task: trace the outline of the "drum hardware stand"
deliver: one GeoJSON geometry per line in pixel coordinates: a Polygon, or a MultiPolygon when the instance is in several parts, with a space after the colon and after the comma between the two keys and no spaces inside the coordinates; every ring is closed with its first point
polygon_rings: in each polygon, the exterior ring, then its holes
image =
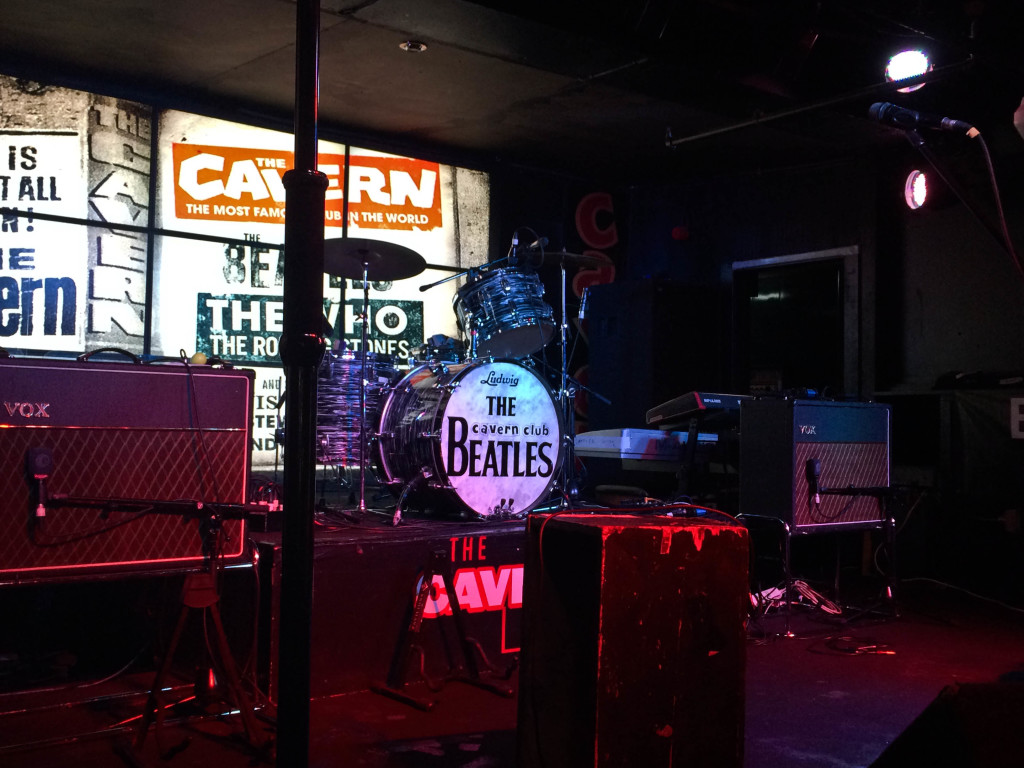
{"type": "MultiPolygon", "coordinates": [[[[559,397],[563,407],[563,424],[566,430],[562,469],[562,486],[563,492],[561,503],[562,508],[572,508],[579,497],[580,491],[575,465],[575,395],[578,388],[610,405],[609,400],[583,385],[568,374],[567,343],[568,322],[567,317],[566,253],[560,256],[561,304],[560,342],[561,361],[559,397]],[[569,384],[570,380],[574,386],[570,389],[569,384]]],[[[584,289],[579,311],[578,319],[583,320],[588,289],[584,289]]]]}
{"type": "Polygon", "coordinates": [[[447,551],[438,549],[431,552],[398,645],[385,684],[371,687],[374,692],[390,697],[423,711],[431,711],[437,702],[416,698],[402,690],[414,655],[419,658],[419,670],[430,691],[439,692],[447,682],[464,682],[509,699],[515,694],[512,687],[481,680],[479,665],[474,654],[478,652],[488,671],[494,671],[478,642],[466,634],[463,614],[456,595],[455,587],[447,551]],[[427,600],[435,596],[433,582],[435,575],[441,575],[447,594],[466,671],[453,667],[441,683],[431,680],[425,673],[425,652],[419,642],[422,635],[424,616],[427,600]]]}
{"type": "Polygon", "coordinates": [[[384,281],[404,279],[420,274],[426,267],[426,263],[420,255],[405,247],[394,243],[358,238],[344,238],[324,240],[324,273],[346,278],[361,279],[363,284],[363,295],[361,339],[362,367],[359,405],[360,425],[360,485],[358,507],[360,513],[366,513],[365,490],[367,447],[366,410],[367,367],[369,339],[369,285],[372,272],[373,280],[384,281]]]}
{"type": "MultiPolygon", "coordinates": [[[[361,523],[360,518],[342,509],[333,507],[328,504],[325,496],[328,479],[328,464],[323,465],[321,484],[321,495],[318,503],[314,511],[323,514],[336,514],[348,521],[354,523],[361,523]]],[[[337,478],[339,488],[345,488],[351,485],[351,481],[341,473],[348,470],[343,467],[335,467],[337,478]]],[[[349,499],[354,502],[353,493],[349,493],[349,499]]]]}
{"type": "Polygon", "coordinates": [[[405,504],[410,495],[427,483],[432,476],[432,472],[428,468],[424,467],[403,489],[400,495],[394,511],[391,524],[396,527],[401,523],[402,517],[402,511],[405,504]]]}
{"type": "MultiPolygon", "coordinates": [[[[467,275],[474,275],[482,271],[483,267],[471,267],[428,284],[420,286],[420,292],[424,292],[430,289],[467,275]]],[[[468,355],[470,360],[475,360],[477,356],[477,331],[474,327],[473,329],[462,329],[462,331],[468,335],[469,347],[468,355]]],[[[511,257],[506,257],[494,263],[500,263],[508,260],[511,257]]]]}
{"type": "Polygon", "coordinates": [[[368,349],[369,297],[369,263],[365,258],[362,262],[363,270],[363,304],[361,318],[361,352],[362,356],[361,367],[361,381],[359,391],[360,427],[359,433],[360,437],[359,455],[360,459],[358,509],[359,513],[366,513],[365,489],[367,450],[366,419],[366,389],[368,385],[367,362],[369,354],[368,349]]]}
{"type": "MultiPolygon", "coordinates": [[[[398,525],[401,521],[401,511],[410,496],[429,482],[434,475],[427,467],[423,467],[418,475],[408,482],[401,490],[401,494],[398,498],[398,502],[394,507],[394,514],[391,518],[391,525],[398,525]]],[[[451,485],[437,485],[447,490],[455,490],[451,485]]],[[[426,438],[432,435],[426,434],[426,438]]]]}

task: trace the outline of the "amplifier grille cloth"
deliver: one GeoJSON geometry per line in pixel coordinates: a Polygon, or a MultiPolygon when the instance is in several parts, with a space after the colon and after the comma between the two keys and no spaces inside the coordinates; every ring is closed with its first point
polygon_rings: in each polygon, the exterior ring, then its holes
{"type": "MultiPolygon", "coordinates": [[[[62,507],[49,510],[41,525],[32,523],[32,483],[25,471],[26,451],[43,446],[53,453],[53,470],[47,482],[47,495],[94,499],[121,498],[171,501],[200,500],[205,502],[244,503],[248,439],[245,430],[202,432],[178,429],[84,428],[7,428],[0,431],[0,509],[5,510],[0,521],[0,577],[19,571],[49,572],[95,570],[117,571],[126,568],[202,565],[203,547],[199,521],[190,516],[157,512],[117,511],[106,514],[99,509],[62,507]]],[[[221,539],[221,555],[227,559],[244,553],[244,525],[240,521],[226,520],[221,539]]]]}
{"type": "Polygon", "coordinates": [[[820,484],[827,489],[840,489],[846,487],[887,487],[889,483],[887,445],[883,443],[797,443],[795,448],[794,521],[797,526],[825,525],[839,523],[882,521],[882,513],[878,500],[872,496],[836,495],[822,495],[820,503],[813,508],[808,504],[808,481],[804,469],[808,459],[815,458],[821,462],[820,484]]]}

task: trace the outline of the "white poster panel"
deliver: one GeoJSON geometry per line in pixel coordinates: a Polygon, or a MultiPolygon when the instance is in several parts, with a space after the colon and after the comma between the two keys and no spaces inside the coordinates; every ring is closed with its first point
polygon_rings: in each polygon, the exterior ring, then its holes
{"type": "Polygon", "coordinates": [[[5,209],[0,227],[0,345],[31,350],[77,352],[84,347],[88,285],[88,241],[86,229],[37,218],[37,213],[85,218],[87,211],[83,140],[78,132],[4,131],[0,133],[3,169],[0,175],[0,207],[5,209]]]}

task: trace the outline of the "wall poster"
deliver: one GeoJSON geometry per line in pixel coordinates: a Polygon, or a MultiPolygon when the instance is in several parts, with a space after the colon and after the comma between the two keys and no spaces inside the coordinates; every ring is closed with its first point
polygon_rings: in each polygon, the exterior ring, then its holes
{"type": "MultiPolygon", "coordinates": [[[[255,369],[257,374],[253,464],[259,468],[278,464],[276,432],[283,419],[283,373],[280,368],[279,343],[283,320],[283,257],[285,193],[282,177],[293,162],[293,136],[179,112],[165,112],[159,122],[157,227],[226,239],[227,243],[164,236],[157,239],[154,257],[153,353],[160,355],[200,352],[255,369]]],[[[429,335],[460,337],[452,302],[461,278],[426,290],[419,289],[451,274],[445,267],[467,269],[488,261],[488,176],[432,162],[349,148],[347,237],[375,239],[404,246],[423,256],[429,267],[418,276],[393,282],[372,282],[368,294],[368,347],[374,355],[392,359],[396,367],[404,370],[429,335]]],[[[364,295],[361,281],[325,273],[323,299],[333,353],[360,349],[364,295]],[[343,301],[340,281],[346,280],[343,301]]],[[[346,146],[321,141],[317,165],[327,177],[325,239],[342,238],[346,146]]]]}
{"type": "Polygon", "coordinates": [[[71,354],[104,347],[116,347],[137,355],[144,352],[146,309],[146,234],[110,228],[104,224],[147,226],[149,205],[151,110],[144,105],[0,75],[0,209],[0,345],[12,352],[71,354]],[[47,220],[46,215],[96,222],[93,226],[47,220]]]}

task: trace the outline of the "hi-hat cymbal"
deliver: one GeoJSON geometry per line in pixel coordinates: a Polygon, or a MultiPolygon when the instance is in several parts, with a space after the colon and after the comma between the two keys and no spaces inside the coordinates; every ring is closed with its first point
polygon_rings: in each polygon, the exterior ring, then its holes
{"type": "Polygon", "coordinates": [[[363,279],[365,266],[367,279],[375,281],[385,281],[405,279],[421,273],[426,269],[425,259],[414,251],[404,246],[389,242],[359,238],[342,238],[324,240],[324,272],[335,276],[352,279],[363,279]]]}

